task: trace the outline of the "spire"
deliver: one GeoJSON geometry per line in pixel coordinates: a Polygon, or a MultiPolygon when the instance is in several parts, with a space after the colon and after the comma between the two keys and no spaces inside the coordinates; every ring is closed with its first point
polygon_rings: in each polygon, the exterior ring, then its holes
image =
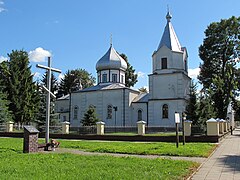
{"type": "Polygon", "coordinates": [[[167,11],[168,11],[166,17],[167,21],[170,22],[172,17],[171,13],[170,15],[169,7],[166,8],[168,8],[167,11]]]}
{"type": "Polygon", "coordinates": [[[112,47],[112,33],[110,36],[110,47],[112,47]]]}
{"type": "Polygon", "coordinates": [[[168,47],[170,50],[174,51],[181,52],[181,46],[178,39],[171,22],[172,15],[170,14],[169,7],[168,10],[166,17],[167,21],[167,23],[165,27],[164,32],[163,34],[159,45],[158,48],[159,49],[164,45],[168,47]]]}

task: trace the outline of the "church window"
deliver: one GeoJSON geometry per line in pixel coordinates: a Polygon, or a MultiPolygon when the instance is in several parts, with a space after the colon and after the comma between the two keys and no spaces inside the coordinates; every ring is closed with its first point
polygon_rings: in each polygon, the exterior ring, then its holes
{"type": "Polygon", "coordinates": [[[64,117],[63,115],[63,122],[65,122],[67,120],[65,115],[64,117]]]}
{"type": "Polygon", "coordinates": [[[168,118],[168,105],[166,104],[164,104],[162,108],[162,118],[168,118]]]}
{"type": "Polygon", "coordinates": [[[100,81],[100,75],[98,75],[98,84],[100,81]]]}
{"type": "Polygon", "coordinates": [[[117,82],[117,74],[112,74],[112,82],[117,82]]]}
{"type": "Polygon", "coordinates": [[[138,111],[138,115],[137,118],[138,116],[138,121],[141,121],[142,119],[142,110],[140,108],[138,111]]]}
{"type": "Polygon", "coordinates": [[[162,69],[167,69],[167,58],[162,58],[161,61],[161,65],[162,69]]]}
{"type": "Polygon", "coordinates": [[[121,75],[121,83],[124,83],[124,77],[125,76],[121,75]]]}
{"type": "Polygon", "coordinates": [[[74,119],[78,119],[78,106],[75,106],[74,108],[73,117],[74,119]]]}
{"type": "Polygon", "coordinates": [[[103,83],[107,82],[107,74],[103,74],[102,77],[102,81],[103,83]]]}
{"type": "Polygon", "coordinates": [[[107,119],[112,119],[112,105],[108,105],[107,108],[107,119]]]}

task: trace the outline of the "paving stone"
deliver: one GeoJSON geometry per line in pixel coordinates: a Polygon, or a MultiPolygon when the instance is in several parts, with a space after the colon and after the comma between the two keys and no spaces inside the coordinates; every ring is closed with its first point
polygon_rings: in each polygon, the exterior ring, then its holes
{"type": "Polygon", "coordinates": [[[203,180],[201,179],[208,180],[240,180],[240,128],[236,128],[233,135],[229,135],[224,139],[221,142],[218,147],[212,155],[212,156],[207,159],[202,165],[198,172],[195,173],[192,178],[194,180],[203,180]]]}

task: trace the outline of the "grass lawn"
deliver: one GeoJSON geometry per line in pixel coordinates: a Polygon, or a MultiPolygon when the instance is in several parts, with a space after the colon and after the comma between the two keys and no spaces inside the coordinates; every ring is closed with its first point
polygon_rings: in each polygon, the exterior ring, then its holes
{"type": "MultiPolygon", "coordinates": [[[[147,159],[127,157],[95,156],[86,156],[63,153],[64,154],[52,153],[46,153],[24,154],[22,153],[23,141],[22,139],[14,138],[0,138],[0,179],[183,179],[189,176],[194,169],[199,165],[193,162],[185,161],[162,159],[147,159]]],[[[62,140],[62,144],[66,143],[62,140]]]]}
{"type": "Polygon", "coordinates": [[[174,143],[154,142],[150,143],[138,142],[117,142],[95,141],[87,141],[83,140],[81,141],[63,140],[59,140],[61,143],[61,147],[68,148],[72,148],[87,151],[93,152],[112,153],[125,153],[129,154],[152,155],[162,155],[177,156],[200,157],[208,157],[211,153],[216,147],[216,144],[206,143],[186,143],[184,147],[180,142],[179,147],[180,148],[176,148],[176,144],[174,143]]]}

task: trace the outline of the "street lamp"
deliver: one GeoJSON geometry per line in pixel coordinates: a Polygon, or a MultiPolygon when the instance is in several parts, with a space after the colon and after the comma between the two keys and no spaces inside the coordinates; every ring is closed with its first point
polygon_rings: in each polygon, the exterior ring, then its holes
{"type": "Polygon", "coordinates": [[[117,106],[114,106],[113,108],[115,112],[115,134],[116,132],[116,113],[118,109],[117,106]]]}

